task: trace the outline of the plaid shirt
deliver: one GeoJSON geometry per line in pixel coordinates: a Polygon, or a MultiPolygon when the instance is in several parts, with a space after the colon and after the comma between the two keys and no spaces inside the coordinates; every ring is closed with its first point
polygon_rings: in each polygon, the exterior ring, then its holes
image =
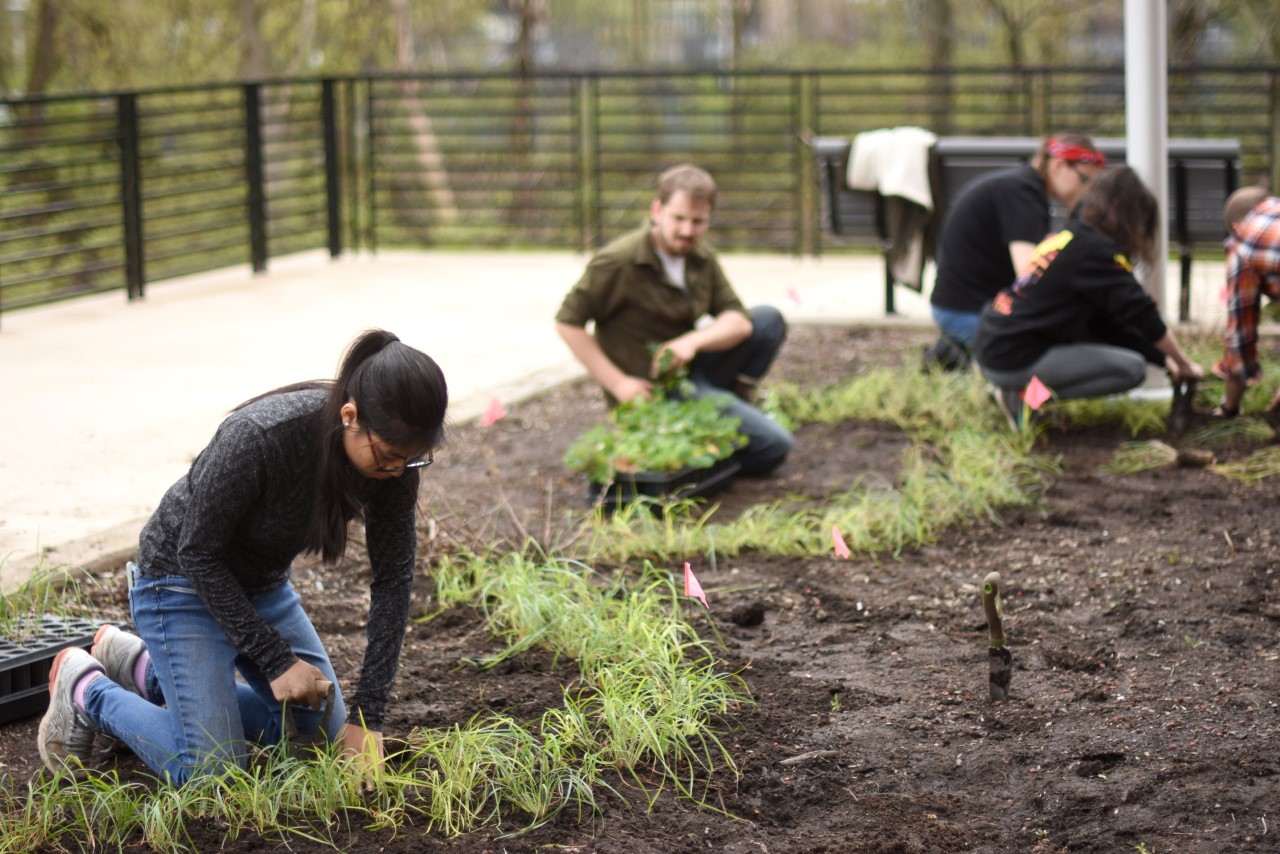
{"type": "Polygon", "coordinates": [[[1263,294],[1273,299],[1280,296],[1280,197],[1267,197],[1237,225],[1236,236],[1227,240],[1227,315],[1224,356],[1214,367],[1215,373],[1247,384],[1256,380],[1261,372],[1257,357],[1257,331],[1263,294]]]}

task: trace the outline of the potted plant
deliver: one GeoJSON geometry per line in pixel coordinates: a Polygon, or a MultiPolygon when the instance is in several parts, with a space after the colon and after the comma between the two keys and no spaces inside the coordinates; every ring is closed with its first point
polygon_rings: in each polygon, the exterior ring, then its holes
{"type": "Polygon", "coordinates": [[[739,467],[730,457],[748,441],[739,429],[740,420],[723,412],[715,398],[691,398],[681,386],[688,381],[675,377],[658,384],[651,399],[636,398],[613,409],[608,420],[587,431],[567,450],[564,460],[567,467],[589,477],[592,499],[599,499],[610,509],[642,497],[675,498],[710,495],[736,474],[739,467]]]}

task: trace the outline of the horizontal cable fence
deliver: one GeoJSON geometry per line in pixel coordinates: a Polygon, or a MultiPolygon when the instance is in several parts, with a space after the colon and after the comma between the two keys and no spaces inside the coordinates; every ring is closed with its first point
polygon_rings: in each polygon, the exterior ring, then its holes
{"type": "MultiPolygon", "coordinates": [[[[263,271],[272,257],[321,248],[336,256],[350,249],[461,247],[589,250],[644,222],[658,170],[691,160],[709,169],[722,186],[712,235],[719,249],[798,253],[845,250],[862,244],[822,234],[812,139],[904,125],[922,126],[942,136],[1038,136],[1063,129],[1120,138],[1124,136],[1124,70],[1108,67],[763,72],[478,74],[305,79],[0,101],[0,312],[113,289],[140,298],[149,282],[242,264],[263,271]]],[[[1244,181],[1280,179],[1280,68],[1171,68],[1169,79],[1169,137],[1239,140],[1244,181]]]]}

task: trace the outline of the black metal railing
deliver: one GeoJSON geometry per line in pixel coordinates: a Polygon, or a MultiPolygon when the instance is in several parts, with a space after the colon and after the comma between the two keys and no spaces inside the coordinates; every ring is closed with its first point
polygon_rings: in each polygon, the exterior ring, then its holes
{"type": "MultiPolygon", "coordinates": [[[[263,271],[271,258],[300,251],[455,246],[590,249],[641,222],[652,194],[654,174],[664,165],[690,159],[708,168],[723,185],[714,238],[721,249],[810,253],[846,249],[819,229],[817,185],[809,142],[817,136],[848,136],[877,127],[920,125],[943,135],[1038,135],[1065,128],[1111,137],[1125,134],[1122,68],[985,69],[697,73],[478,74],[308,79],[0,101],[0,311],[119,288],[136,299],[150,282],[241,264],[263,271]]],[[[1240,140],[1244,181],[1266,178],[1280,186],[1280,68],[1172,68],[1169,91],[1170,137],[1240,140]]]]}

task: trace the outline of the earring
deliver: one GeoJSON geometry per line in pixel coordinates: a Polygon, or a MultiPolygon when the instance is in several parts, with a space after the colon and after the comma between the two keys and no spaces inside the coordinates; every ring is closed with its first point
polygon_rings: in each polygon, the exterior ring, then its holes
{"type": "Polygon", "coordinates": [[[343,424],[344,428],[348,428],[351,426],[349,421],[344,421],[343,424]]]}

